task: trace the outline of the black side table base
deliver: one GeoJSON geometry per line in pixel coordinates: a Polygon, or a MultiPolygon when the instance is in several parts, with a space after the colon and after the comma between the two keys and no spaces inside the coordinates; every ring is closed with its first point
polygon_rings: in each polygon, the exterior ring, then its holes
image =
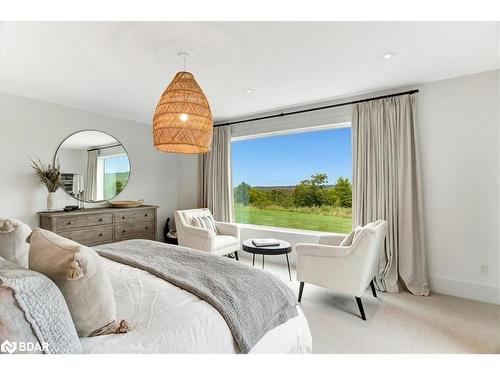
{"type": "Polygon", "coordinates": [[[289,280],[292,281],[291,274],[290,264],[289,260],[288,253],[292,251],[292,247],[288,242],[280,240],[279,246],[262,247],[258,247],[252,244],[251,239],[243,241],[242,246],[242,250],[252,253],[252,266],[255,266],[255,259],[256,255],[262,255],[262,269],[265,270],[265,255],[276,255],[283,254],[286,256],[287,268],[289,276],[289,280]]]}

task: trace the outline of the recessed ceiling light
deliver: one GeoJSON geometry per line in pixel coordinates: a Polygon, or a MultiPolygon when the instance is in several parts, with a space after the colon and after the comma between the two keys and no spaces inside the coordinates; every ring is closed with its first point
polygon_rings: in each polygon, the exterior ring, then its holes
{"type": "Polygon", "coordinates": [[[248,88],[243,91],[248,94],[253,93],[253,89],[248,88]]]}
{"type": "Polygon", "coordinates": [[[393,58],[396,53],[394,52],[388,52],[384,54],[383,57],[383,58],[387,60],[393,58]]]}

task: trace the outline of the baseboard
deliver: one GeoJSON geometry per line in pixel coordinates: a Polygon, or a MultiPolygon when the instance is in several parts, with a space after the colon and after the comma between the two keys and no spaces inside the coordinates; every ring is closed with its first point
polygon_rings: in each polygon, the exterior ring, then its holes
{"type": "Polygon", "coordinates": [[[500,304],[500,288],[494,286],[460,280],[436,277],[430,277],[431,291],[436,293],[450,295],[474,300],[496,304],[500,304]]]}

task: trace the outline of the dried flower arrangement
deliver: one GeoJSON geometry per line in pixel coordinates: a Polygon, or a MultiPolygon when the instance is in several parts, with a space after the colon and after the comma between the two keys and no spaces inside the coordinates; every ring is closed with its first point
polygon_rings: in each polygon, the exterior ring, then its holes
{"type": "Polygon", "coordinates": [[[32,160],[31,159],[32,164],[32,168],[35,170],[35,174],[39,181],[47,187],[49,193],[55,192],[61,185],[61,178],[60,165],[56,165],[52,166],[49,163],[46,167],[39,159],[38,163],[32,160]]]}

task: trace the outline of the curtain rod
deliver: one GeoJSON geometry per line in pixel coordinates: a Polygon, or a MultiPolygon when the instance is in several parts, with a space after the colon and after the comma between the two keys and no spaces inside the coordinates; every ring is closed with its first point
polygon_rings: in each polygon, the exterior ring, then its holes
{"type": "Polygon", "coordinates": [[[301,110],[294,111],[265,116],[230,122],[218,124],[215,124],[214,127],[227,126],[255,121],[269,119],[310,112],[338,107],[366,102],[376,100],[389,98],[404,95],[409,95],[418,93],[420,91],[417,89],[407,91],[393,94],[390,94],[376,97],[357,100],[329,105],[301,110]]]}
{"type": "Polygon", "coordinates": [[[96,151],[110,148],[114,148],[116,147],[123,146],[119,143],[115,144],[114,144],[106,146],[98,147],[94,147],[86,150],[89,151],[96,151]]]}

